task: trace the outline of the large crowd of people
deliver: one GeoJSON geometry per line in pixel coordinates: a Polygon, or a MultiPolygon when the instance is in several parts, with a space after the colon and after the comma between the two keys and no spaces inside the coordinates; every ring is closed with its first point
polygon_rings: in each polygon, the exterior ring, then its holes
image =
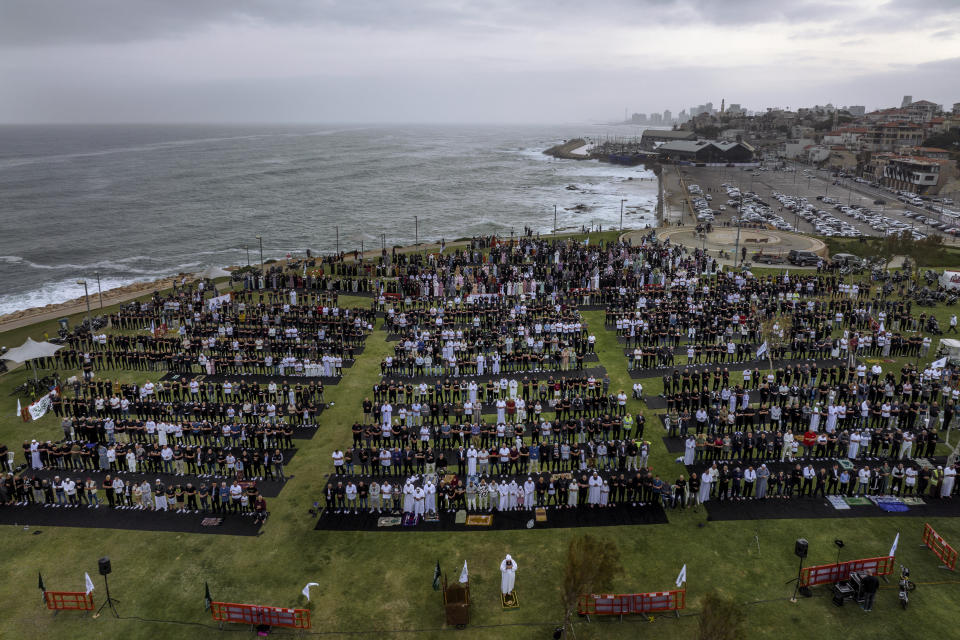
{"type": "MultiPolygon", "coordinates": [[[[851,282],[834,270],[756,276],[746,271],[724,271],[708,253],[672,245],[650,233],[636,242],[593,244],[526,236],[507,242],[485,237],[443,253],[387,252],[364,263],[341,256],[246,271],[234,279],[243,288],[226,296],[209,282],[183,286],[112,315],[113,332],[69,334],[64,347],[44,365],[85,373],[55,395],[51,410],[64,422],[62,443],[25,443],[26,473],[12,476],[4,494],[19,499],[38,491],[31,471],[52,470],[58,477],[39,476],[40,494],[59,503],[55,481],[95,470],[115,478],[131,473],[179,473],[221,482],[278,477],[295,428],[313,426],[324,406],[323,376],[335,377],[360,352],[378,317],[394,349],[380,361],[380,378],[357,408],[350,446],[331,451],[334,472],[322,492],[330,512],[400,512],[416,516],[461,508],[469,511],[662,505],[685,508],[708,500],[885,493],[950,497],[955,491],[953,465],[930,466],[915,459],[933,457],[940,432],[952,423],[960,397],[957,374],[949,367],[903,368],[897,375],[864,358],[930,357],[929,314],[879,283],[851,282]],[[616,389],[604,369],[587,366],[597,360],[597,338],[581,311],[603,310],[605,327],[624,344],[624,362],[638,380],[653,368],[662,383],[662,397],[616,389]],[[664,408],[664,436],[682,441],[684,470],[664,473],[650,465],[651,435],[638,402],[664,408]],[[138,384],[109,380],[93,373],[113,368],[178,373],[138,384]],[[369,294],[370,308],[340,308],[338,294],[369,294]]],[[[132,482],[121,482],[122,507],[137,505],[132,482]]],[[[185,512],[193,504],[184,486],[185,512]]],[[[210,506],[222,492],[210,488],[210,506]]]]}

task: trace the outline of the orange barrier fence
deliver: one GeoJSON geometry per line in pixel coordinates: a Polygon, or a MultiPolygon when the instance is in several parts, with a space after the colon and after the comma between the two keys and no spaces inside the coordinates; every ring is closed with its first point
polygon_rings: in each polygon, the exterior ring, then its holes
{"type": "Polygon", "coordinates": [[[214,620],[221,623],[225,622],[254,625],[264,625],[302,629],[311,629],[311,618],[309,609],[294,609],[265,606],[218,602],[211,602],[211,612],[214,620]]]}
{"type": "Polygon", "coordinates": [[[585,616],[596,615],[621,615],[656,613],[672,611],[678,611],[685,608],[685,601],[686,589],[658,592],[630,594],[599,594],[581,595],[578,600],[578,613],[585,616]]]}
{"type": "Polygon", "coordinates": [[[945,567],[951,570],[955,569],[958,553],[938,534],[934,531],[930,525],[925,523],[923,534],[923,541],[926,546],[931,549],[944,564],[945,567]]]}
{"type": "Polygon", "coordinates": [[[801,571],[800,580],[800,587],[809,587],[824,584],[834,583],[847,580],[852,572],[864,572],[878,576],[890,575],[893,571],[894,563],[894,556],[888,556],[875,558],[855,560],[834,564],[806,567],[801,571]]]}
{"type": "Polygon", "coordinates": [[[47,608],[51,610],[94,610],[94,603],[92,593],[88,595],[84,592],[74,592],[44,591],[43,594],[47,608]]]}

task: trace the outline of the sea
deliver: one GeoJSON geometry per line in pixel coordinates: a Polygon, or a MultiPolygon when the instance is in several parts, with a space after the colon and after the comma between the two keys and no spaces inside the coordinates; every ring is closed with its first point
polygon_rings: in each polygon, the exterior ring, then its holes
{"type": "Polygon", "coordinates": [[[88,281],[89,293],[184,272],[259,262],[262,242],[263,259],[352,250],[454,239],[483,234],[522,234],[526,226],[541,234],[553,230],[555,205],[558,229],[616,228],[624,199],[624,228],[654,227],[658,188],[654,173],[643,168],[547,157],[542,151],[569,138],[636,137],[643,132],[638,127],[574,124],[549,126],[460,126],[116,125],[0,126],[0,314],[74,299],[85,294],[78,280],[88,281]]]}

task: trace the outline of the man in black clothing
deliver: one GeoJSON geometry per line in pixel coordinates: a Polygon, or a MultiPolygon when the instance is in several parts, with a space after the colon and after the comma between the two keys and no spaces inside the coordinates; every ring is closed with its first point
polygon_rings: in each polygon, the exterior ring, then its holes
{"type": "Polygon", "coordinates": [[[877,592],[879,588],[879,579],[874,575],[868,575],[862,582],[864,593],[864,601],[862,606],[863,610],[868,612],[871,611],[875,598],[877,592]]]}

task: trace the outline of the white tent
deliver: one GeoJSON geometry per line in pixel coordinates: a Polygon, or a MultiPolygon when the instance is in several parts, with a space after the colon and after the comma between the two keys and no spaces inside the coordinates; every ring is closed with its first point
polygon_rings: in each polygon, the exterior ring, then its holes
{"type": "MultiPolygon", "coordinates": [[[[0,355],[0,359],[9,360],[20,363],[33,360],[37,358],[51,356],[64,346],[47,342],[37,342],[28,337],[22,346],[10,350],[0,355]]],[[[37,378],[36,364],[32,362],[35,379],[37,378]]]]}
{"type": "Polygon", "coordinates": [[[0,358],[20,363],[37,358],[51,356],[64,346],[47,342],[37,342],[28,337],[24,344],[8,351],[0,356],[0,358]]]}
{"type": "Polygon", "coordinates": [[[196,274],[198,278],[206,278],[215,279],[231,276],[230,272],[218,267],[211,266],[196,274]]]}

